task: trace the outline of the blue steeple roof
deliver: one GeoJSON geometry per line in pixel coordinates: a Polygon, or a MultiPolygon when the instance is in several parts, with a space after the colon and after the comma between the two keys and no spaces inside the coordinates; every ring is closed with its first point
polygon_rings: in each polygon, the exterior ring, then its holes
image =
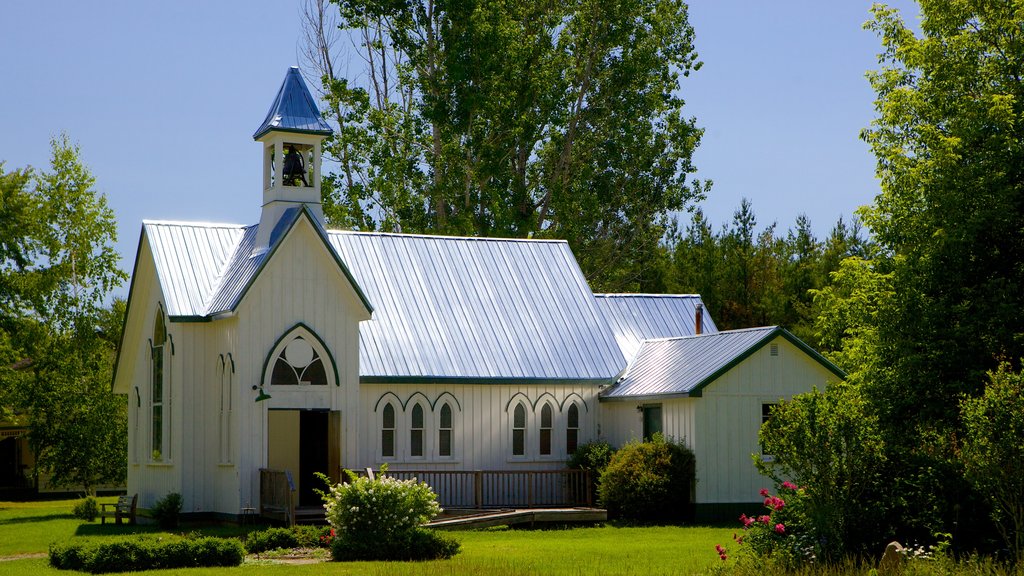
{"type": "Polygon", "coordinates": [[[254,139],[258,139],[271,130],[313,134],[329,135],[333,132],[331,128],[323,119],[297,67],[291,67],[286,76],[265,119],[254,135],[254,139]]]}

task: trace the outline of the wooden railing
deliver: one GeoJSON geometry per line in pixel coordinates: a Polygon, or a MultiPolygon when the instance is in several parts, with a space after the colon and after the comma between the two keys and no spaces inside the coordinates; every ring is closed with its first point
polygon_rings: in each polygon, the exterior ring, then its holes
{"type": "MultiPolygon", "coordinates": [[[[389,470],[385,474],[397,479],[405,480],[414,478],[427,484],[437,493],[440,505],[444,508],[543,508],[593,506],[590,471],[576,469],[559,470],[483,471],[389,470]]],[[[365,476],[367,471],[358,471],[358,475],[365,476]]]]}

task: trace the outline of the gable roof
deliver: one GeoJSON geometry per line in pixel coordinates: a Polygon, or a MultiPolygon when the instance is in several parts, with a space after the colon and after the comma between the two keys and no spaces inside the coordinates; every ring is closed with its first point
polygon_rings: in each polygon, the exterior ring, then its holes
{"type": "Polygon", "coordinates": [[[844,372],[786,330],[776,326],[727,331],[697,336],[648,340],[643,343],[635,359],[619,381],[600,395],[602,400],[623,400],[640,398],[687,397],[700,397],[703,389],[772,340],[781,336],[840,378],[845,378],[844,372]]]}
{"type": "MultiPolygon", "coordinates": [[[[644,340],[696,335],[695,324],[696,306],[703,303],[699,295],[625,294],[595,294],[595,299],[625,357],[630,360],[635,356],[644,340]]],[[[709,334],[719,332],[704,306],[702,333],[709,334]]]]}
{"type": "Polygon", "coordinates": [[[533,381],[609,381],[622,372],[626,362],[594,302],[591,291],[566,241],[522,240],[348,232],[330,232],[331,242],[344,260],[351,263],[354,276],[367,291],[376,307],[374,318],[360,325],[360,371],[363,382],[404,382],[455,381],[495,383],[533,381]]]}
{"type": "Polygon", "coordinates": [[[253,138],[258,139],[271,130],[312,134],[329,135],[333,132],[331,128],[322,117],[297,67],[290,67],[282,84],[263,122],[254,134],[253,138]]]}
{"type": "Polygon", "coordinates": [[[627,364],[566,242],[560,241],[492,239],[329,231],[319,226],[304,207],[286,210],[271,236],[269,250],[253,252],[257,226],[145,222],[144,231],[153,247],[157,276],[165,294],[168,315],[171,321],[211,320],[217,315],[234,309],[286,234],[304,212],[368,306],[373,303],[373,318],[360,324],[360,372],[364,382],[427,382],[441,381],[479,383],[566,381],[607,382],[617,377],[627,364]]]}
{"type": "Polygon", "coordinates": [[[217,315],[233,311],[278,247],[281,241],[303,216],[308,220],[341,270],[352,284],[367,311],[372,312],[373,308],[345,264],[331,247],[327,239],[327,233],[305,207],[296,206],[285,210],[271,233],[268,250],[254,251],[257,226],[246,226],[218,224],[144,221],[143,227],[151,245],[158,277],[166,300],[166,311],[171,321],[206,321],[217,315]]]}

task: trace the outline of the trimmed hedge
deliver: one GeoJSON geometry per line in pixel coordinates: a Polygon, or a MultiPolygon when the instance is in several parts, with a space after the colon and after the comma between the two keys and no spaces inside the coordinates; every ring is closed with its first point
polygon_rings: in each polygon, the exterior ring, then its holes
{"type": "Polygon", "coordinates": [[[58,569],[84,571],[96,574],[100,573],[195,567],[223,567],[240,565],[244,558],[244,550],[239,540],[208,537],[189,539],[159,537],[146,535],[117,541],[60,543],[51,544],[49,552],[50,565],[58,569]]]}
{"type": "Polygon", "coordinates": [[[359,532],[350,532],[340,533],[333,541],[331,546],[332,558],[336,561],[396,561],[450,559],[459,553],[461,545],[457,540],[432,530],[421,528],[415,528],[390,535],[383,541],[375,535],[359,532]]]}
{"type": "Polygon", "coordinates": [[[332,538],[330,527],[306,525],[295,525],[290,528],[274,527],[249,533],[245,541],[245,547],[248,553],[259,553],[279,549],[304,548],[327,548],[332,538]]]}

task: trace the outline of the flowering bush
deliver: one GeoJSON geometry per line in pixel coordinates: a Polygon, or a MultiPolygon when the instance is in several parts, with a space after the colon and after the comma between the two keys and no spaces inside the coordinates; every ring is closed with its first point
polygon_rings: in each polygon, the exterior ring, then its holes
{"type": "Polygon", "coordinates": [[[326,512],[326,519],[337,532],[371,532],[382,538],[386,538],[393,534],[405,532],[428,522],[441,512],[436,493],[427,484],[414,480],[400,480],[387,476],[385,467],[376,478],[360,477],[349,471],[349,482],[330,486],[327,492],[321,492],[326,512]]]}
{"type": "MultiPolygon", "coordinates": [[[[756,516],[741,515],[739,519],[743,526],[744,534],[732,536],[735,541],[751,553],[755,562],[767,560],[778,563],[787,568],[793,567],[804,562],[812,562],[821,556],[820,540],[811,528],[806,515],[806,491],[787,481],[780,486],[778,495],[772,495],[766,488],[760,491],[766,513],[756,516]]],[[[727,558],[727,550],[716,544],[716,551],[724,562],[727,558]]]]}
{"type": "Polygon", "coordinates": [[[421,527],[441,512],[436,493],[427,484],[414,480],[400,480],[386,476],[386,466],[382,468],[377,478],[360,477],[349,471],[347,483],[332,485],[326,476],[320,476],[328,485],[328,491],[319,493],[325,502],[326,518],[332,527],[331,548],[335,560],[388,560],[449,558],[459,551],[458,543],[421,527]]]}

